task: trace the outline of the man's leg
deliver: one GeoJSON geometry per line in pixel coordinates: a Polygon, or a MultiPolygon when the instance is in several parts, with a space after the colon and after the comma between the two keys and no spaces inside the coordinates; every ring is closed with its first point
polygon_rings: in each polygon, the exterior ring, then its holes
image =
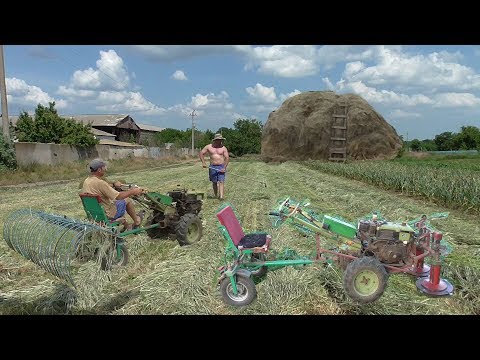
{"type": "Polygon", "coordinates": [[[218,182],[218,186],[219,190],[220,200],[223,200],[224,196],[224,182],[218,182]]]}
{"type": "Polygon", "coordinates": [[[214,165],[210,165],[209,170],[209,179],[212,183],[212,184],[214,195],[216,198],[218,191],[217,184],[218,178],[217,180],[218,169],[217,171],[214,167],[214,165]]]}
{"type": "Polygon", "coordinates": [[[127,212],[134,222],[134,225],[140,225],[141,221],[141,218],[137,216],[137,214],[134,208],[133,202],[130,198],[126,198],[125,200],[126,204],[126,210],[127,212]]]}
{"type": "Polygon", "coordinates": [[[218,172],[217,178],[218,180],[218,186],[219,190],[220,200],[223,200],[224,198],[224,186],[225,176],[225,172],[218,172]]]}

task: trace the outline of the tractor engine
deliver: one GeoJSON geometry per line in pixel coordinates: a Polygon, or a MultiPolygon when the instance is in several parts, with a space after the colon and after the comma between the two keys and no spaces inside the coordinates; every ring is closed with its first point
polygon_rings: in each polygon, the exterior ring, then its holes
{"type": "Polygon", "coordinates": [[[360,239],[362,244],[362,251],[367,254],[375,256],[380,262],[395,265],[403,265],[407,264],[410,252],[414,245],[414,229],[405,224],[400,224],[390,223],[383,221],[361,220],[358,226],[358,233],[357,235],[360,239]]]}
{"type": "Polygon", "coordinates": [[[175,190],[167,193],[173,200],[176,204],[176,208],[179,215],[180,216],[190,213],[197,215],[201,210],[203,203],[203,193],[188,193],[187,190],[175,190]]]}

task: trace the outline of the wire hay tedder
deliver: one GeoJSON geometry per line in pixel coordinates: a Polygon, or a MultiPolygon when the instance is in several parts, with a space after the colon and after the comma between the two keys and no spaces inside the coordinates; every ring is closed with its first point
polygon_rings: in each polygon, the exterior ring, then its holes
{"type": "Polygon", "coordinates": [[[227,204],[216,214],[220,223],[219,228],[227,243],[224,256],[224,265],[219,268],[220,276],[218,281],[223,299],[228,305],[243,306],[250,304],[257,296],[256,283],[269,271],[288,266],[300,268],[315,262],[334,263],[344,269],[343,286],[346,293],[354,300],[360,303],[370,303],[380,298],[386,287],[389,274],[401,272],[418,277],[416,282],[417,288],[426,294],[433,296],[451,295],[454,287],[446,280],[440,278],[442,260],[452,249],[442,238],[442,233],[435,230],[428,220],[447,217],[448,213],[433,214],[427,219],[426,215],[408,222],[397,223],[387,221],[379,213],[374,213],[358,221],[356,226],[338,216],[320,215],[307,208],[308,202],[298,202],[287,197],[281,200],[270,214],[275,228],[287,222],[301,232],[315,236],[316,244],[314,255],[307,257],[298,255],[295,250],[287,249],[277,254],[270,250],[272,236],[264,232],[245,234],[231,206],[227,204]],[[330,249],[324,248],[328,244],[335,244],[330,249]],[[430,265],[424,263],[428,256],[430,265]]]}

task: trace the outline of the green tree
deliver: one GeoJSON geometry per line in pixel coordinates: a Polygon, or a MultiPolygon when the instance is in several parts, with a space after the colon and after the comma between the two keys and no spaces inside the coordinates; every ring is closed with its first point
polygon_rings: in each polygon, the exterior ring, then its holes
{"type": "Polygon", "coordinates": [[[16,124],[16,132],[15,134],[18,140],[22,142],[36,142],[35,126],[33,118],[24,110],[20,115],[16,124]]]}
{"type": "Polygon", "coordinates": [[[184,131],[176,129],[171,128],[167,128],[155,134],[155,139],[157,144],[160,145],[168,143],[174,143],[180,142],[183,140],[184,136],[184,131]]]}
{"type": "Polygon", "coordinates": [[[480,145],[480,129],[474,126],[462,126],[461,132],[455,135],[453,139],[453,143],[456,149],[466,150],[470,150],[477,149],[480,145]]]}
{"type": "Polygon", "coordinates": [[[55,102],[51,102],[48,107],[44,107],[39,103],[35,111],[34,119],[25,112],[22,112],[16,126],[16,135],[19,141],[64,144],[80,146],[92,146],[99,142],[91,132],[91,124],[86,124],[78,123],[71,119],[66,119],[59,116],[55,107],[55,102]]]}
{"type": "Polygon", "coordinates": [[[200,132],[198,138],[198,143],[196,143],[195,147],[201,149],[212,142],[212,140],[214,137],[214,132],[208,129],[204,132],[205,133],[200,132]]]}
{"type": "Polygon", "coordinates": [[[234,127],[237,132],[236,137],[237,142],[236,147],[237,147],[236,154],[237,156],[241,156],[245,154],[259,154],[261,151],[261,144],[262,132],[263,126],[261,122],[255,119],[239,119],[234,123],[234,127]]]}
{"type": "Polygon", "coordinates": [[[410,144],[410,147],[412,151],[420,151],[421,149],[421,144],[420,140],[416,139],[413,139],[410,144]]]}
{"type": "Polygon", "coordinates": [[[454,146],[455,146],[453,141],[455,135],[451,132],[444,132],[440,134],[435,136],[434,141],[439,151],[443,151],[454,150],[454,146]]]}
{"type": "Polygon", "coordinates": [[[425,139],[421,141],[421,149],[424,151],[435,151],[437,150],[437,146],[434,140],[429,139],[425,139]]]}

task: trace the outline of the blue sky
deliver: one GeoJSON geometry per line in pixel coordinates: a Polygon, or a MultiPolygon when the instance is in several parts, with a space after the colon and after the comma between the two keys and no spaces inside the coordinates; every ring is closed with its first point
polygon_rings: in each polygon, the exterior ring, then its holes
{"type": "Polygon", "coordinates": [[[33,112],[38,103],[45,105],[54,100],[61,115],[90,114],[129,114],[138,123],[181,129],[191,128],[191,112],[196,110],[195,125],[198,129],[215,131],[220,127],[232,127],[237,118],[257,119],[265,123],[270,112],[278,108],[286,98],[304,91],[332,90],[338,93],[356,93],[366,100],[405,138],[427,139],[446,131],[459,132],[463,125],[480,126],[480,46],[427,46],[293,45],[262,46],[257,45],[47,45],[4,45],[4,51],[8,108],[9,115],[17,115],[22,111],[33,112]]]}

